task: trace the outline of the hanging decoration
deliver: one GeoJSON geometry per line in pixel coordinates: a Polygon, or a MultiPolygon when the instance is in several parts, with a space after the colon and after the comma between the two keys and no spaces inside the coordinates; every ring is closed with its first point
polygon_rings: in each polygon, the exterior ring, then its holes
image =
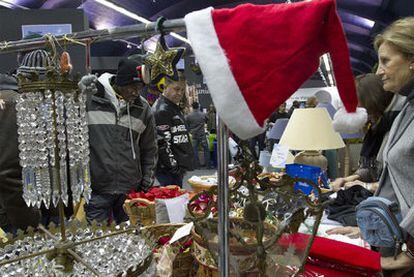
{"type": "Polygon", "coordinates": [[[69,53],[65,52],[61,58],[61,65],[59,65],[55,47],[51,47],[54,52],[52,56],[43,50],[37,50],[28,54],[23,61],[23,65],[19,67],[17,75],[20,94],[16,102],[20,164],[22,167],[23,197],[28,206],[40,207],[42,203],[48,208],[51,203],[56,207],[60,199],[68,206],[68,185],[71,189],[74,202],[79,202],[82,195],[87,202],[90,197],[91,189],[89,167],[89,155],[88,130],[86,118],[86,95],[78,91],[77,82],[68,75],[71,69],[69,53]]]}
{"type": "Polygon", "coordinates": [[[166,18],[160,17],[157,21],[157,25],[156,30],[160,32],[161,36],[157,42],[155,52],[148,55],[145,59],[145,64],[148,68],[150,72],[150,84],[155,85],[164,77],[168,77],[173,80],[178,80],[178,71],[176,67],[177,64],[182,57],[185,51],[185,48],[169,48],[166,44],[164,35],[165,35],[162,25],[166,18]]]}

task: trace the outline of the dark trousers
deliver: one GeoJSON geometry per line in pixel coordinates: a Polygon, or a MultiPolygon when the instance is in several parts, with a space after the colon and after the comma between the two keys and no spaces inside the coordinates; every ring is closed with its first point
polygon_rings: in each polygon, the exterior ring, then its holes
{"type": "Polygon", "coordinates": [[[126,214],[123,209],[123,205],[126,198],[126,194],[99,194],[92,192],[92,194],[88,204],[85,204],[84,208],[88,222],[95,220],[99,222],[107,221],[108,223],[113,220],[118,224],[128,220],[128,216],[126,214]]]}
{"type": "Polygon", "coordinates": [[[163,171],[159,171],[155,173],[156,178],[160,184],[160,186],[177,185],[182,188],[183,179],[183,175],[174,174],[169,172],[163,171]]]}
{"type": "Polygon", "coordinates": [[[249,142],[250,149],[252,152],[256,157],[257,158],[259,157],[260,151],[264,150],[265,146],[265,143],[266,133],[264,132],[250,139],[249,142]],[[259,153],[257,153],[255,147],[258,143],[259,153]]]}
{"type": "Polygon", "coordinates": [[[194,158],[196,167],[201,167],[201,165],[199,159],[199,147],[201,146],[203,151],[204,157],[204,166],[206,167],[210,167],[210,153],[208,143],[205,137],[200,137],[202,138],[194,138],[192,139],[192,143],[194,151],[194,158]]]}

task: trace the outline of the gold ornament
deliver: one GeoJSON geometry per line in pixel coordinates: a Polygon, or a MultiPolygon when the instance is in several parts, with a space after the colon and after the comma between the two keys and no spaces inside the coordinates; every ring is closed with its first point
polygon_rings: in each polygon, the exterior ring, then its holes
{"type": "Polygon", "coordinates": [[[184,48],[170,48],[166,47],[164,43],[161,42],[161,38],[157,43],[156,48],[154,53],[149,55],[145,59],[145,65],[149,66],[150,72],[150,80],[151,84],[156,84],[164,77],[168,77],[173,80],[178,80],[178,72],[175,66],[183,55],[185,50],[184,48]]]}

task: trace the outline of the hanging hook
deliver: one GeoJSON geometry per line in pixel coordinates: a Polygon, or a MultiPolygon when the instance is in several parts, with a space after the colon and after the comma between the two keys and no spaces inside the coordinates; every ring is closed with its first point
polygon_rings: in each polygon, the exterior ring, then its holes
{"type": "Polygon", "coordinates": [[[162,37],[163,35],[164,37],[165,33],[164,29],[163,24],[166,20],[166,18],[162,16],[158,18],[156,22],[155,31],[160,33],[162,37]]]}
{"type": "Polygon", "coordinates": [[[58,55],[55,42],[55,37],[52,35],[48,33],[49,34],[45,34],[44,37],[51,51],[51,59],[54,66],[57,67],[58,63],[57,57],[58,55]]]}
{"type": "Polygon", "coordinates": [[[163,25],[163,24],[166,20],[166,18],[162,16],[158,18],[156,22],[155,30],[161,34],[159,35],[161,35],[159,40],[164,49],[168,47],[166,47],[165,37],[164,39],[165,31],[163,25]]]}

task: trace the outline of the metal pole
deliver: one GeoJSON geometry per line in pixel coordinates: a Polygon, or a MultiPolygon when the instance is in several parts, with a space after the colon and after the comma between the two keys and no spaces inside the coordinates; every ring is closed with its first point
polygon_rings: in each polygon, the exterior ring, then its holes
{"type": "Polygon", "coordinates": [[[228,133],[227,128],[222,120],[217,116],[217,135],[218,151],[217,155],[218,163],[218,229],[219,255],[219,261],[218,268],[220,277],[225,277],[229,276],[229,238],[228,234],[229,226],[229,205],[228,198],[229,200],[228,173],[228,133]]]}
{"type": "MultiPolygon", "coordinates": [[[[58,42],[64,42],[67,44],[72,44],[78,41],[85,41],[92,40],[95,42],[109,40],[116,38],[121,38],[138,37],[142,35],[148,36],[160,33],[155,29],[156,25],[155,21],[147,24],[138,24],[125,26],[99,30],[90,30],[69,34],[57,36],[55,37],[58,42]]],[[[15,41],[8,41],[0,42],[0,53],[7,53],[37,49],[46,47],[46,40],[43,38],[34,38],[32,39],[27,39],[15,41]]],[[[163,31],[168,32],[173,32],[171,31],[179,32],[185,30],[185,24],[183,19],[175,19],[173,20],[166,20],[162,25],[163,31]]]]}

